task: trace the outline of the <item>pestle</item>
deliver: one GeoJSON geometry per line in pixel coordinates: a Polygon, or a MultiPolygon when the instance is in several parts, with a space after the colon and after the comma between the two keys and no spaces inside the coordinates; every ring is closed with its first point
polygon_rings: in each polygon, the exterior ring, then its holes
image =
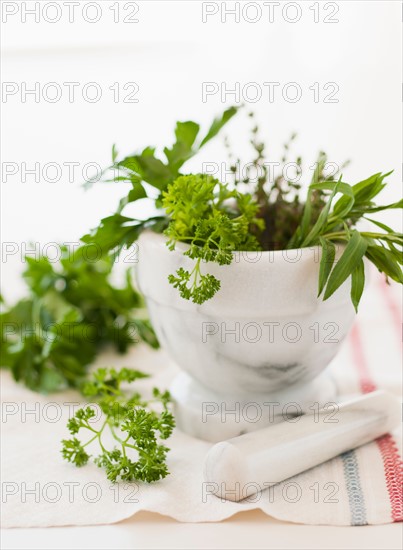
{"type": "Polygon", "coordinates": [[[369,442],[395,428],[400,419],[400,404],[394,396],[384,391],[377,391],[340,404],[331,416],[328,410],[322,409],[313,414],[307,414],[293,419],[293,422],[287,421],[221,442],[213,446],[207,455],[204,468],[204,479],[213,488],[212,492],[223,499],[237,501],[257,493],[261,489],[268,487],[318,465],[342,453],[369,442]]]}

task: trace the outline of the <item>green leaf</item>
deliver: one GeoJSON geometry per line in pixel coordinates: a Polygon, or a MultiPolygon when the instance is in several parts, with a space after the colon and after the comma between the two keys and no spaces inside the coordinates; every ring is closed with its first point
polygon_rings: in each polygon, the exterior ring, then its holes
{"type": "Polygon", "coordinates": [[[331,206],[332,200],[338,191],[340,183],[340,182],[330,184],[326,183],[320,184],[313,184],[311,187],[315,189],[326,188],[326,189],[330,187],[332,190],[331,194],[328,199],[326,204],[319,214],[318,218],[315,223],[308,235],[304,240],[301,246],[305,247],[312,243],[320,233],[323,228],[326,224],[331,206]]]}
{"type": "Polygon", "coordinates": [[[159,159],[151,155],[142,155],[133,157],[138,166],[138,172],[142,177],[145,182],[160,190],[164,190],[169,182],[175,177],[175,174],[170,167],[166,165],[159,159]]]}
{"type": "Polygon", "coordinates": [[[365,270],[364,261],[361,259],[356,268],[352,271],[351,278],[351,300],[357,313],[358,307],[364,288],[365,284],[365,270]]]}
{"type": "Polygon", "coordinates": [[[318,158],[316,162],[316,166],[311,180],[311,186],[319,182],[323,173],[323,171],[327,161],[327,155],[322,151],[318,154],[318,158]]]}
{"type": "Polygon", "coordinates": [[[239,107],[235,107],[233,106],[226,110],[221,117],[215,119],[203,140],[201,142],[199,148],[203,147],[205,144],[218,134],[218,133],[222,128],[238,111],[239,107]]]}
{"type": "Polygon", "coordinates": [[[377,173],[366,179],[358,183],[353,186],[353,190],[355,198],[356,204],[364,203],[369,201],[382,191],[386,184],[382,181],[394,171],[391,171],[387,173],[382,175],[382,173],[377,173]]]}
{"type": "Polygon", "coordinates": [[[133,188],[129,192],[127,196],[122,199],[119,203],[119,205],[117,213],[120,214],[126,205],[147,197],[146,191],[140,181],[133,184],[133,188]]]}
{"type": "Polygon", "coordinates": [[[388,226],[387,225],[380,222],[372,219],[370,218],[364,217],[364,219],[376,225],[388,233],[394,233],[394,231],[388,226]]]}
{"type": "Polygon", "coordinates": [[[399,265],[402,265],[403,263],[403,254],[401,250],[398,250],[394,244],[390,242],[388,242],[386,243],[390,251],[393,255],[396,261],[399,265]]]}
{"type": "Polygon", "coordinates": [[[309,226],[311,222],[312,214],[312,190],[310,187],[308,190],[306,202],[305,204],[302,218],[301,223],[297,230],[296,238],[300,237],[299,238],[298,244],[304,240],[308,231],[309,226]]]}
{"type": "Polygon", "coordinates": [[[319,280],[318,297],[321,294],[325,286],[333,266],[335,258],[336,248],[334,244],[330,241],[321,237],[320,239],[320,243],[322,247],[322,254],[320,264],[319,276],[319,280]]]}
{"type": "Polygon", "coordinates": [[[58,278],[51,263],[47,257],[34,258],[30,257],[26,257],[25,259],[27,266],[23,274],[23,276],[26,282],[32,289],[35,294],[39,296],[44,294],[50,288],[52,288],[58,278]]]}
{"type": "Polygon", "coordinates": [[[332,212],[332,216],[342,219],[346,217],[353,207],[355,203],[355,198],[354,193],[352,187],[348,184],[340,182],[338,191],[344,194],[335,204],[332,212]]]}
{"type": "Polygon", "coordinates": [[[117,145],[113,144],[112,149],[112,163],[115,164],[118,154],[118,152],[116,148],[116,146],[117,145]]]}
{"type": "Polygon", "coordinates": [[[102,219],[99,226],[89,234],[84,235],[81,239],[83,242],[88,244],[93,243],[97,244],[102,252],[102,254],[106,254],[112,251],[116,250],[120,251],[125,246],[130,247],[138,237],[142,228],[142,223],[137,220],[123,216],[118,213],[102,219]]]}
{"type": "Polygon", "coordinates": [[[171,149],[165,147],[164,152],[168,160],[169,165],[172,167],[173,171],[177,172],[182,165],[194,155],[192,148],[200,128],[198,124],[191,121],[185,122],[177,122],[175,133],[176,137],[176,141],[171,149]]]}
{"type": "Polygon", "coordinates": [[[387,242],[391,241],[396,243],[400,245],[403,245],[403,236],[402,234],[394,233],[378,233],[362,231],[362,235],[371,239],[376,239],[383,240],[387,242]]]}
{"type": "Polygon", "coordinates": [[[343,253],[331,273],[325,290],[324,300],[328,299],[343,283],[352,273],[359,264],[367,249],[368,244],[358,231],[354,230],[343,253]]]}
{"type": "Polygon", "coordinates": [[[373,207],[368,207],[363,210],[363,214],[374,213],[390,209],[402,209],[403,207],[403,199],[402,199],[398,201],[397,202],[386,205],[373,207]]]}
{"type": "Polygon", "coordinates": [[[395,255],[389,250],[381,246],[369,246],[366,252],[367,258],[377,267],[379,271],[385,273],[389,277],[399,283],[403,284],[403,277],[402,270],[395,255]]]}
{"type": "Polygon", "coordinates": [[[147,194],[143,186],[140,182],[136,182],[133,186],[128,195],[128,203],[133,202],[143,198],[147,198],[147,194]]]}

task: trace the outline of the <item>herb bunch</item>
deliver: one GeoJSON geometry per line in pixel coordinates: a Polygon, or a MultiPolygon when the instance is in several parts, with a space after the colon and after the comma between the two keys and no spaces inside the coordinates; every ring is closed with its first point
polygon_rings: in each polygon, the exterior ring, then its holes
{"type": "Polygon", "coordinates": [[[94,359],[102,346],[110,343],[122,354],[129,345],[142,340],[154,348],[159,346],[152,328],[145,315],[143,300],[132,284],[130,269],[126,273],[125,287],[119,288],[112,285],[110,277],[114,262],[112,256],[105,256],[100,259],[91,259],[94,253],[85,245],[73,251],[64,246],[60,247],[60,262],[55,263],[45,256],[37,258],[25,257],[27,267],[23,275],[29,289],[29,295],[3,311],[0,315],[2,338],[1,366],[10,369],[16,381],[21,381],[32,390],[47,393],[67,387],[79,387],[85,375],[87,367],[94,359]]]}
{"type": "Polygon", "coordinates": [[[89,405],[78,409],[73,417],[69,419],[67,426],[72,437],[62,441],[62,454],[63,458],[79,467],[86,465],[91,458],[88,449],[93,442],[98,444],[100,452],[94,459],[94,463],[105,470],[108,479],[113,482],[120,481],[138,481],[153,482],[166,477],[169,473],[166,462],[166,456],[169,448],[160,442],[169,438],[175,425],[173,416],[169,409],[170,395],[168,391],[162,392],[156,388],[153,389],[153,397],[148,400],[143,399],[139,392],[131,392],[123,387],[148,376],[140,371],[124,368],[120,370],[101,368],[94,373],[90,381],[83,384],[82,393],[94,403],[97,403],[104,415],[97,429],[93,419],[97,416],[94,406],[89,405]],[[88,433],[89,438],[84,443],[78,439],[78,434],[88,433]],[[107,443],[108,436],[115,443],[112,447],[107,443]]]}
{"type": "MultiPolygon", "coordinates": [[[[355,184],[346,183],[340,172],[346,165],[329,172],[326,153],[320,152],[306,196],[302,196],[302,184],[288,177],[283,169],[273,180],[267,166],[266,148],[259,136],[259,130],[253,120],[251,143],[254,153],[248,170],[257,169],[259,176],[254,183],[249,173],[243,178],[238,177],[235,164],[231,168],[235,179],[230,183],[223,183],[203,174],[188,174],[181,172],[183,165],[233,117],[237,110],[232,107],[214,121],[205,138],[195,146],[200,126],[190,121],[177,123],[175,143],[171,149],[164,148],[165,160],[160,160],[154,147],[148,147],[141,153],[118,161],[115,148],[112,155],[114,176],[111,181],[128,181],[133,185],[127,196],[120,201],[116,214],[102,220],[100,226],[82,239],[87,243],[96,242],[106,253],[115,251],[137,239],[141,231],[149,227],[157,232],[165,232],[168,245],[172,251],[178,241],[190,245],[185,254],[194,260],[194,268],[190,271],[181,268],[168,279],[184,298],[200,304],[213,297],[220,287],[219,279],[201,269],[201,261],[208,261],[223,265],[231,263],[234,250],[278,250],[318,246],[322,250],[318,287],[318,293],[325,301],[350,277],[352,305],[357,309],[365,283],[364,256],[389,278],[402,284],[402,234],[373,218],[374,214],[383,210],[403,208],[403,201],[381,206],[375,202],[391,173],[377,173],[355,184]],[[149,197],[154,201],[160,215],[141,221],[123,216],[122,211],[128,203],[149,197]],[[377,226],[375,231],[361,230],[359,224],[363,220],[377,226]],[[150,186],[159,191],[156,200],[148,190],[150,186]],[[344,247],[340,257],[335,253],[338,244],[344,247]]],[[[286,163],[294,134],[285,145],[282,163],[286,163]]],[[[294,165],[302,171],[302,160],[298,156],[294,165]]]]}

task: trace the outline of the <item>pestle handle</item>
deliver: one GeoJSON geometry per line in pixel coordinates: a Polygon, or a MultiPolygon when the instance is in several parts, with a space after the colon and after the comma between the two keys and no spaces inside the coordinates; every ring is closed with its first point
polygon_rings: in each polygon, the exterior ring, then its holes
{"type": "Polygon", "coordinates": [[[215,487],[213,491],[217,496],[236,501],[256,493],[259,487],[263,489],[282,481],[320,464],[340,454],[369,442],[395,428],[400,419],[400,405],[395,397],[384,391],[376,391],[339,405],[338,410],[329,419],[329,411],[323,409],[316,414],[309,414],[299,417],[292,422],[287,421],[213,445],[206,458],[204,472],[205,481],[215,487]]]}

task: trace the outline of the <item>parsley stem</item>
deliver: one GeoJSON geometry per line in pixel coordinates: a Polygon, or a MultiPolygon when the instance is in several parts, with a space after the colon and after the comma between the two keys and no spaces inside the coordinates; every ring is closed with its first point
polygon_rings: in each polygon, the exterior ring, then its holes
{"type": "Polygon", "coordinates": [[[90,444],[93,441],[97,438],[99,437],[99,432],[96,432],[96,435],[94,436],[88,441],[84,444],[82,446],[83,448],[90,444]]]}
{"type": "MultiPolygon", "coordinates": [[[[130,433],[125,440],[124,440],[117,435],[112,425],[110,425],[110,430],[115,440],[119,442],[122,446],[122,449],[124,453],[124,455],[126,455],[125,450],[126,446],[133,449],[140,453],[146,454],[145,452],[138,447],[134,445],[127,443],[131,436],[130,437],[130,433]]],[[[149,456],[148,453],[147,456],[149,456]]]]}
{"type": "Polygon", "coordinates": [[[116,440],[120,443],[124,443],[124,442],[116,433],[112,424],[110,423],[109,422],[109,426],[111,433],[115,440],[116,440]]]}
{"type": "Polygon", "coordinates": [[[86,422],[82,421],[82,423],[83,427],[84,427],[89,430],[93,432],[94,433],[98,434],[98,431],[91,427],[88,422],[86,422]]]}
{"type": "Polygon", "coordinates": [[[108,422],[108,419],[106,419],[103,424],[101,428],[98,433],[98,439],[100,446],[103,451],[103,452],[107,452],[106,448],[103,445],[101,440],[101,436],[103,431],[105,427],[108,422]]]}

